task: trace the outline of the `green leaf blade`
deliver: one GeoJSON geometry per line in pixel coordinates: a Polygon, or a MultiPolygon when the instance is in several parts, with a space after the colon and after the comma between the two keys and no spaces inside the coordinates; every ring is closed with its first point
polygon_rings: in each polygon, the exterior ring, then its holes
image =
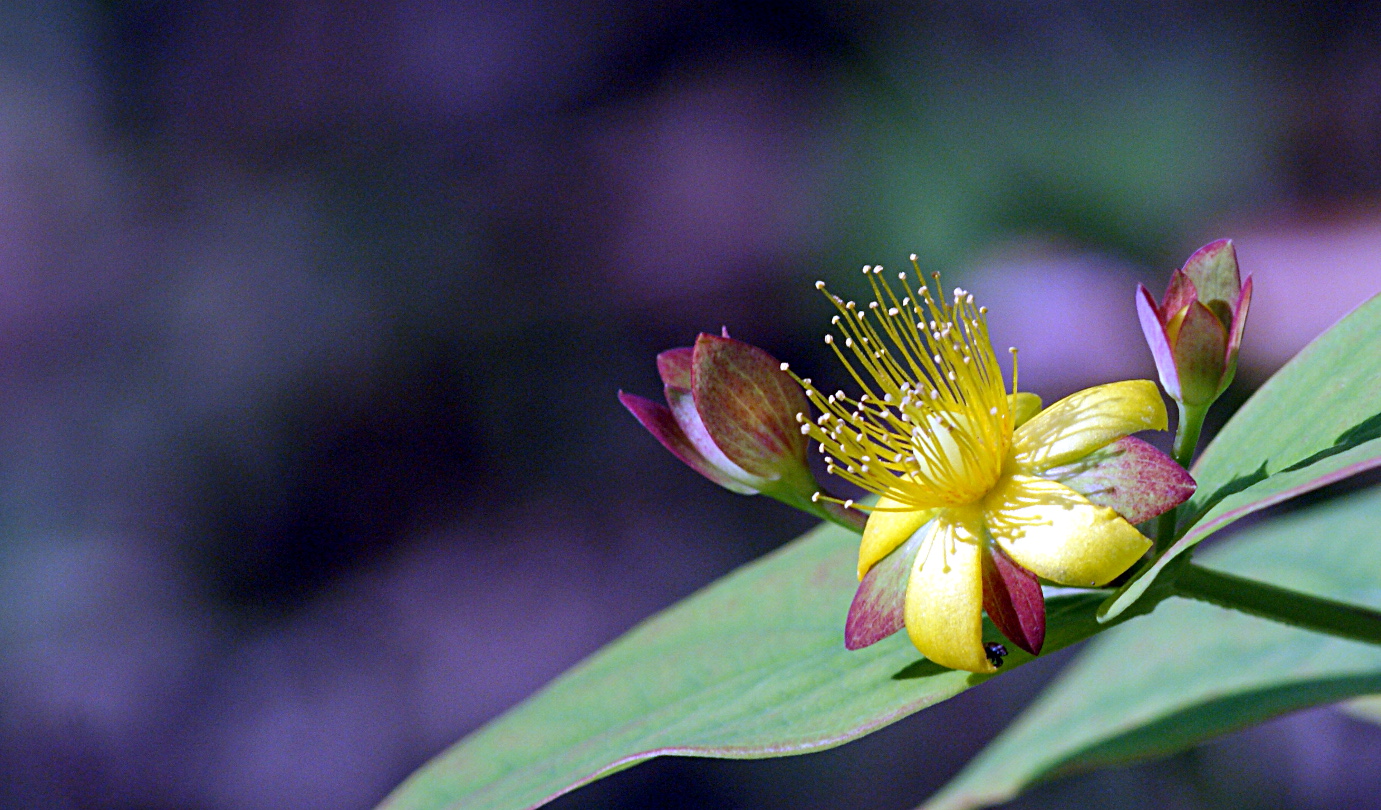
{"type": "MultiPolygon", "coordinates": [[[[1030,784],[1062,774],[1181,751],[1211,737],[1302,708],[1381,691],[1381,647],[1324,636],[1205,604],[1177,599],[1161,603],[1152,614],[1115,627],[1096,641],[1024,714],[925,807],[929,810],[964,810],[1008,801],[1030,784]]],[[[1257,526],[1204,556],[1210,566],[1308,593],[1381,608],[1381,530],[1375,519],[1381,512],[1381,490],[1372,489],[1320,505],[1302,513],[1257,526]]]]}
{"type": "MultiPolygon", "coordinates": [[[[944,669],[920,657],[903,632],[860,651],[844,650],[843,625],[856,582],[857,535],[826,525],[735,572],[630,631],[509,712],[447,750],[408,779],[381,806],[390,810],[504,810],[537,806],[576,787],[655,756],[688,755],[729,758],[762,758],[805,753],[841,745],[952,696],[991,677],[944,669]]],[[[1048,599],[1050,627],[1046,650],[1061,649],[1101,629],[1092,614],[1106,592],[1087,592],[1048,599]]],[[[1024,651],[1013,650],[1003,672],[1032,659],[1024,651]]]]}

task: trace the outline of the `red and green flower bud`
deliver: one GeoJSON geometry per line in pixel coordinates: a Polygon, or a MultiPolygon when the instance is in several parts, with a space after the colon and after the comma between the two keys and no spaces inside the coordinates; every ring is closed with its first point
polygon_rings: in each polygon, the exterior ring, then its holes
{"type": "Polygon", "coordinates": [[[1227,388],[1235,374],[1238,352],[1250,303],[1252,287],[1251,277],[1241,281],[1233,242],[1223,239],[1206,245],[1194,253],[1180,270],[1174,272],[1166,293],[1158,306],[1144,285],[1139,285],[1137,293],[1138,314],[1143,331],[1153,354],[1162,384],[1171,397],[1185,406],[1207,407],[1227,388]]]}
{"type": "Polygon", "coordinates": [[[804,510],[860,530],[865,517],[857,511],[812,498],[819,489],[806,461],[808,438],[801,432],[797,414],[809,414],[809,404],[800,386],[783,370],[782,364],[755,346],[723,336],[700,334],[694,347],[666,350],[656,358],[667,405],[620,391],[619,400],[666,448],[692,468],[720,486],[742,494],[765,494],[804,510]]]}

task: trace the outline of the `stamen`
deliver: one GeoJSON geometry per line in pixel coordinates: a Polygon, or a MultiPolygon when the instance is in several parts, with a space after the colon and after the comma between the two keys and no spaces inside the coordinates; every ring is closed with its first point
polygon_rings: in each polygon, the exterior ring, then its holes
{"type": "MultiPolygon", "coordinates": [[[[900,298],[882,274],[882,265],[864,267],[874,298],[865,308],[825,292],[839,312],[830,321],[842,334],[843,349],[830,335],[825,339],[862,391],[854,403],[840,390],[826,398],[806,380],[799,380],[809,399],[825,412],[816,424],[805,420],[805,429],[818,440],[828,471],[871,492],[888,495],[902,504],[896,511],[947,504],[971,503],[994,484],[1012,437],[1006,395],[982,318],[987,309],[975,308],[972,295],[957,287],[953,304],[931,298],[928,286],[917,287],[918,298],[900,298]]],[[[898,273],[904,293],[908,292],[905,273],[898,273]]]]}

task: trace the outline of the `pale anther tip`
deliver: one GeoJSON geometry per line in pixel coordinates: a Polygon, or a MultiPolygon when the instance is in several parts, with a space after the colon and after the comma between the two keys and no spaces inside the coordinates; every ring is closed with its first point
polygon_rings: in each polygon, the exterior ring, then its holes
{"type": "Polygon", "coordinates": [[[817,290],[823,290],[825,287],[825,282],[822,280],[817,280],[814,285],[817,290]]]}
{"type": "Polygon", "coordinates": [[[847,499],[843,504],[846,509],[852,508],[855,502],[851,499],[847,499]]]}
{"type": "Polygon", "coordinates": [[[782,371],[785,371],[789,370],[789,363],[785,362],[781,362],[778,368],[782,371]]]}
{"type": "Polygon", "coordinates": [[[911,254],[910,255],[910,261],[916,262],[918,258],[917,254],[913,253],[911,254]]]}
{"type": "Polygon", "coordinates": [[[817,491],[812,494],[811,499],[812,503],[818,503],[821,497],[821,493],[817,491]]]}

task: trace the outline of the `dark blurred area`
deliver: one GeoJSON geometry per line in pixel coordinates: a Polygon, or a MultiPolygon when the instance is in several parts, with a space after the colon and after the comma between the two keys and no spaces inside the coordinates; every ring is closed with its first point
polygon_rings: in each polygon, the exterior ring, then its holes
{"type": "MultiPolygon", "coordinates": [[[[1022,384],[1050,398],[1102,381],[1155,374],[1134,317],[1134,283],[1162,289],[1169,271],[1210,238],[1233,236],[1258,289],[1233,399],[1237,403],[1317,332],[1381,287],[1381,5],[1371,3],[717,3],[503,2],[50,2],[0,5],[0,805],[18,808],[368,808],[418,765],[633,624],[811,525],[774,502],[725,494],[674,460],[618,406],[616,389],[656,395],[655,353],[720,327],[826,379],[838,374],[819,339],[827,315],[813,280],[847,291],[862,263],[901,264],[911,252],[989,304],[996,342],[1022,347],[1022,384]]],[[[944,782],[1057,671],[1067,654],[1023,670],[854,744],[812,757],[749,763],[663,760],[562,798],[554,807],[911,807],[944,782]]],[[[1381,730],[1325,708],[1287,718],[1167,761],[1064,780],[1017,802],[1021,807],[1376,807],[1381,730]]]]}

